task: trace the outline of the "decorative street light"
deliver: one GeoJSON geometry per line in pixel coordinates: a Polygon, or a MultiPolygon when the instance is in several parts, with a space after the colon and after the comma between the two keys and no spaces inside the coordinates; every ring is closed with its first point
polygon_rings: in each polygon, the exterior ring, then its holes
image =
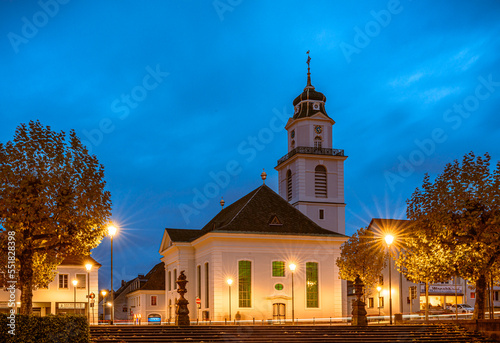
{"type": "Polygon", "coordinates": [[[114,299],[113,278],[113,237],[116,233],[117,232],[117,228],[115,226],[111,225],[108,228],[108,232],[110,236],[111,242],[111,286],[110,290],[111,304],[111,310],[110,325],[113,325],[114,321],[114,299]]]}
{"type": "Polygon", "coordinates": [[[228,278],[227,281],[227,283],[229,287],[229,321],[231,321],[231,286],[233,282],[234,281],[230,278],[228,278]]]}
{"type": "Polygon", "coordinates": [[[295,325],[294,306],[294,272],[296,268],[296,265],[293,263],[292,262],[289,266],[289,268],[291,271],[292,289],[292,325],[295,325]]]}
{"type": "Polygon", "coordinates": [[[381,309],[380,302],[380,293],[382,289],[381,286],[377,286],[376,288],[378,292],[378,310],[379,322],[380,320],[380,307],[381,309]]]}
{"type": "Polygon", "coordinates": [[[385,240],[387,244],[388,249],[389,269],[389,301],[390,321],[390,325],[392,325],[392,298],[391,279],[391,269],[392,269],[390,253],[390,246],[393,242],[394,241],[394,237],[389,234],[385,236],[385,240]]]}
{"type": "Polygon", "coordinates": [[[105,320],[105,303],[107,292],[106,290],[102,290],[101,293],[103,297],[102,303],[103,309],[103,324],[105,320]]]}
{"type": "Polygon", "coordinates": [[[87,308],[87,317],[89,324],[90,322],[90,275],[89,273],[93,266],[90,262],[87,262],[85,265],[87,272],[87,297],[88,301],[87,308]]]}
{"type": "Polygon", "coordinates": [[[72,283],[74,287],[74,312],[76,315],[76,289],[78,282],[76,279],[72,281],[72,283]]]}

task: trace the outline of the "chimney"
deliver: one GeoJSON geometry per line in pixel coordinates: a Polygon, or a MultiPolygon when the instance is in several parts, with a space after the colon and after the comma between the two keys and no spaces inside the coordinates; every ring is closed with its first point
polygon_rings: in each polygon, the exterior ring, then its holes
{"type": "Polygon", "coordinates": [[[122,287],[125,286],[125,281],[123,280],[121,280],[121,285],[122,287]]]}

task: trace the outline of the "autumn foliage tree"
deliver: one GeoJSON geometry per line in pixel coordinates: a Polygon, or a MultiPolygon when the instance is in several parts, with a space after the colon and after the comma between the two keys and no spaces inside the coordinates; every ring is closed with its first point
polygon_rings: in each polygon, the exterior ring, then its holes
{"type": "Polygon", "coordinates": [[[380,238],[376,238],[375,234],[367,228],[361,228],[345,242],[341,245],[341,256],[337,259],[336,263],[339,268],[339,274],[342,280],[354,281],[357,275],[359,275],[364,284],[367,291],[371,290],[378,281],[382,271],[386,264],[386,256],[384,253],[384,249],[380,244],[380,238]]]}
{"type": "Polygon", "coordinates": [[[476,156],[471,152],[463,157],[461,163],[456,160],[452,163],[447,164],[443,172],[432,182],[429,175],[425,175],[422,187],[417,188],[407,203],[407,218],[412,221],[414,226],[426,232],[422,237],[427,237],[429,241],[421,240],[419,250],[434,249],[432,261],[438,261],[441,265],[446,264],[455,271],[457,275],[470,281],[476,287],[476,300],[473,318],[484,319],[487,281],[494,267],[500,260],[500,161],[493,171],[490,167],[490,157],[487,153],[482,157],[476,156]],[[432,243],[437,246],[424,247],[432,243]]]}
{"type": "Polygon", "coordinates": [[[15,253],[18,272],[16,276],[21,292],[21,313],[30,314],[32,310],[32,291],[35,286],[42,286],[53,280],[53,269],[69,254],[79,254],[88,255],[90,250],[98,245],[105,234],[105,226],[111,215],[111,206],[110,193],[105,190],[104,169],[95,156],[91,156],[72,130],[68,136],[63,132],[55,132],[36,121],[32,121],[27,125],[22,123],[16,130],[13,141],[0,145],[0,237],[3,258],[7,256],[7,239],[9,235],[15,235],[15,253]]]}

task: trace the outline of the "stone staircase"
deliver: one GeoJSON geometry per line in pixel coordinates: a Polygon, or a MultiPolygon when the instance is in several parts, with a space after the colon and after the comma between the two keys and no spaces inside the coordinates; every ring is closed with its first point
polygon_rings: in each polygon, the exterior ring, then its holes
{"type": "Polygon", "coordinates": [[[180,328],[173,326],[107,326],[91,327],[91,343],[115,342],[125,343],[132,342],[146,343],[151,342],[284,342],[288,343],[295,342],[313,343],[318,342],[370,343],[385,342],[424,342],[428,343],[435,342],[449,343],[458,342],[496,342],[485,338],[478,334],[466,331],[453,324],[437,324],[431,325],[413,324],[411,325],[372,325],[364,328],[344,325],[338,326],[305,325],[291,326],[272,325],[266,326],[192,326],[185,328],[180,328]]]}

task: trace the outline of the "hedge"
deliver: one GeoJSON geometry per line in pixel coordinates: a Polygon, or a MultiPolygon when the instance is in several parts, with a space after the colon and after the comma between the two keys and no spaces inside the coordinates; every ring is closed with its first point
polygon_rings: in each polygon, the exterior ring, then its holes
{"type": "Polygon", "coordinates": [[[90,343],[90,338],[89,327],[86,317],[81,315],[49,315],[44,317],[23,315],[15,315],[15,335],[11,335],[9,324],[11,320],[7,314],[0,314],[0,342],[39,343],[90,343]]]}

